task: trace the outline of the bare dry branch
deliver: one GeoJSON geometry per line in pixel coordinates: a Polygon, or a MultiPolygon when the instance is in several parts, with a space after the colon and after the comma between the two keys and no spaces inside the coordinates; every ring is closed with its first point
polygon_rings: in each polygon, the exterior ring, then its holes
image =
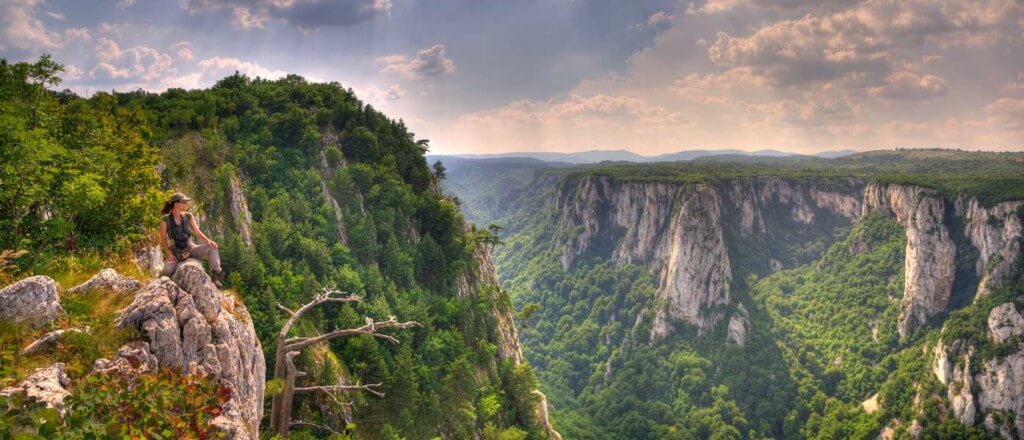
{"type": "Polygon", "coordinates": [[[386,340],[394,344],[399,344],[398,340],[392,336],[384,334],[378,333],[379,330],[386,329],[406,329],[421,326],[418,322],[413,321],[405,322],[398,322],[393,315],[386,321],[374,321],[358,328],[342,329],[336,329],[331,332],[311,337],[291,338],[284,341],[285,347],[289,351],[301,349],[324,341],[343,336],[363,334],[369,335],[386,340]]]}
{"type": "Polygon", "coordinates": [[[365,391],[373,394],[379,397],[384,397],[385,393],[375,390],[384,384],[382,383],[376,383],[378,384],[354,385],[340,385],[318,386],[295,388],[294,391],[298,394],[305,393],[324,392],[322,393],[332,394],[336,392],[355,391],[365,391]]]}
{"type": "Polygon", "coordinates": [[[291,426],[306,426],[326,431],[339,436],[344,434],[333,429],[325,425],[302,421],[303,420],[292,420],[290,423],[291,426]]]}

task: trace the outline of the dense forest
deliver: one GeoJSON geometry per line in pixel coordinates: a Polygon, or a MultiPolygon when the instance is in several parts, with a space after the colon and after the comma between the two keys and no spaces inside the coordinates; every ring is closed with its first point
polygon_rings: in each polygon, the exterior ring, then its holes
{"type": "MultiPolygon", "coordinates": [[[[293,431],[292,438],[320,437],[329,434],[359,438],[547,438],[534,413],[536,380],[530,366],[500,355],[495,312],[508,311],[506,294],[495,286],[478,286],[475,295],[457,295],[459,280],[475,273],[481,261],[473,256],[485,237],[465,225],[457,205],[439,192],[437,178],[424,158],[430,143],[374,109],[337,83],[315,84],[295,75],[273,81],[233,74],[205,90],[172,89],[165,92],[97,93],[89,98],[58,90],[62,66],[46,56],[34,63],[0,63],[0,250],[0,280],[3,284],[35,274],[51,275],[66,287],[112,265],[133,275],[146,276],[129,268],[132,254],[154,244],[161,204],[176,190],[192,196],[200,226],[219,242],[229,290],[246,304],[269,363],[273,362],[277,333],[286,317],[277,306],[299,307],[326,286],[363,297],[360,303],[317,309],[292,332],[298,335],[361,325],[365,317],[419,322],[419,327],[393,332],[397,345],[382,343],[369,336],[338,338],[325,349],[305,351],[296,362],[306,370],[308,383],[382,383],[383,399],[366,393],[351,395],[352,407],[319,395],[299,398],[296,413],[313,424],[293,431]],[[245,198],[249,212],[237,213],[239,196],[245,198]]],[[[67,297],[68,317],[60,326],[90,323],[102,331],[63,343],[55,355],[18,357],[20,348],[43,331],[0,324],[0,385],[10,385],[43,361],[68,361],[76,405],[65,422],[106,423],[94,402],[97,384],[85,380],[88,364],[134,336],[109,324],[124,299],[67,297]]],[[[159,396],[174,392],[183,377],[152,385],[159,396]]],[[[13,412],[0,419],[0,434],[11,427],[21,416],[13,412]]],[[[85,435],[65,426],[64,436],[85,435]]],[[[281,388],[271,381],[268,396],[281,388]]],[[[17,407],[17,402],[0,401],[0,406],[17,407]]]]}
{"type": "MultiPolygon", "coordinates": [[[[813,223],[786,220],[792,213],[772,197],[760,199],[766,234],[759,238],[741,232],[744,213],[723,200],[722,225],[731,271],[731,311],[748,319],[744,345],[735,342],[733,328],[723,321],[708,333],[683,323],[665,340],[651,337],[662,272],[655,266],[619,260],[622,243],[634,237],[632,224],[613,225],[567,269],[562,258],[574,239],[601,222],[600,217],[630,218],[628,208],[652,202],[630,184],[707,185],[726,196],[737,186],[755,179],[859,196],[865,181],[883,187],[889,183],[934,189],[950,208],[972,196],[983,206],[1024,198],[1024,157],[1018,154],[961,152],[952,150],[877,151],[841,159],[722,157],[663,164],[606,163],[568,168],[557,164],[546,167],[516,159],[481,159],[479,168],[462,162],[450,175],[445,187],[471,207],[475,221],[503,228],[495,259],[504,284],[519,312],[525,356],[537,370],[541,385],[556,409],[553,418],[566,438],[622,439],[645,438],[863,438],[988,438],[996,435],[978,425],[967,426],[952,416],[946,388],[933,374],[932,348],[940,341],[970,340],[978,354],[970,363],[977,374],[979,363],[1013,352],[1013,343],[992,343],[985,319],[996,305],[1020,300],[1024,285],[1020,276],[984,297],[972,298],[978,279],[968,276],[978,252],[964,236],[964,224],[947,211],[947,226],[957,246],[957,279],[948,311],[902,339],[897,330],[904,293],[907,236],[904,226],[885,214],[855,212],[852,223],[812,206],[813,223]],[[511,171],[487,185],[474,185],[503,165],[511,171]],[[480,191],[503,202],[480,203],[480,191]],[[566,212],[593,213],[581,221],[566,212]],[[614,188],[622,188],[622,199],[610,198],[614,188]]],[[[990,217],[987,224],[999,226],[1006,220],[990,217]]],[[[1024,219],[1024,208],[1010,214],[1024,219]]]]}

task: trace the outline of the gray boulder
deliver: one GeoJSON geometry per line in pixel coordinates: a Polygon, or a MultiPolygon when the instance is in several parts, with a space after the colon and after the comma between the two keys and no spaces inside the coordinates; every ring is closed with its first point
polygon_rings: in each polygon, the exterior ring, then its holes
{"type": "Polygon", "coordinates": [[[33,276],[14,283],[0,290],[0,318],[8,319],[35,327],[41,327],[58,318],[64,312],[59,303],[58,285],[52,278],[45,276],[33,276]]]}
{"type": "Polygon", "coordinates": [[[63,411],[63,401],[71,393],[65,388],[68,384],[68,378],[65,372],[65,363],[56,363],[38,370],[16,386],[0,390],[0,396],[8,396],[19,393],[24,393],[28,399],[43,403],[48,407],[63,411]]]}
{"type": "Polygon", "coordinates": [[[102,270],[85,282],[66,291],[67,294],[72,294],[90,291],[96,289],[110,290],[117,292],[130,292],[140,289],[141,283],[137,280],[120,274],[112,268],[107,268],[102,270]]]}

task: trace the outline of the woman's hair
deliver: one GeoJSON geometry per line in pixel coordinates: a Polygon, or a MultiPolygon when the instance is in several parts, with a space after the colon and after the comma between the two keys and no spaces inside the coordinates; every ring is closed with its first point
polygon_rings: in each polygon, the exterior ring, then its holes
{"type": "Polygon", "coordinates": [[[176,202],[170,201],[166,201],[162,209],[162,214],[165,215],[169,214],[172,210],[175,203],[176,202]]]}

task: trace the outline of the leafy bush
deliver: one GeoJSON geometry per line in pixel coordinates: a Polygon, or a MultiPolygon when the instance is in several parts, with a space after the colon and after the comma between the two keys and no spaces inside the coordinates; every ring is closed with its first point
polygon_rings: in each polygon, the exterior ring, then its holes
{"type": "Polygon", "coordinates": [[[230,389],[223,384],[196,376],[164,371],[159,374],[145,374],[128,377],[117,374],[100,374],[86,376],[64,402],[65,414],[62,418],[57,411],[27,400],[20,395],[0,399],[0,437],[7,438],[13,437],[31,439],[39,438],[86,439],[119,438],[180,439],[210,439],[223,437],[223,433],[213,431],[210,422],[221,413],[223,405],[231,398],[230,389]]]}

